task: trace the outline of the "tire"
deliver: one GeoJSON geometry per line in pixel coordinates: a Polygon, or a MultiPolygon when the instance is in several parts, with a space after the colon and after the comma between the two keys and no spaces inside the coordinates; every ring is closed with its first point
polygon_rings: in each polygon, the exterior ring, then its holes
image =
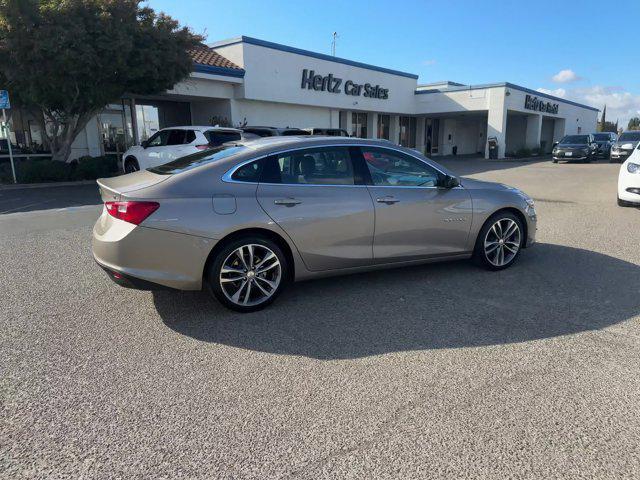
{"type": "Polygon", "coordinates": [[[558,162],[558,160],[557,159],[553,159],[552,162],[552,163],[557,164],[558,162]]]}
{"type": "Polygon", "coordinates": [[[129,158],[125,159],[124,166],[124,171],[126,174],[136,172],[134,171],[139,171],[140,169],[137,159],[133,157],[127,157],[129,158]]]}
{"type": "Polygon", "coordinates": [[[474,263],[486,269],[494,271],[502,270],[511,266],[519,257],[525,242],[525,231],[522,221],[514,214],[508,211],[501,211],[491,216],[485,223],[481,229],[476,240],[473,256],[474,263]],[[510,234],[508,233],[512,228],[512,224],[518,228],[510,234]],[[497,224],[500,224],[500,229],[493,227],[497,224]],[[502,251],[502,257],[499,256],[502,251]],[[502,242],[498,241],[502,238],[502,242]]]}
{"type": "Polygon", "coordinates": [[[639,205],[634,203],[623,200],[621,200],[618,196],[617,199],[617,205],[621,207],[635,207],[639,205]]]}
{"type": "Polygon", "coordinates": [[[286,257],[278,245],[269,239],[258,236],[245,236],[231,241],[222,248],[210,264],[206,277],[210,291],[220,303],[230,309],[241,312],[250,312],[259,310],[271,304],[283,290],[288,282],[289,265],[286,257]],[[264,270],[260,272],[260,264],[264,270]]]}

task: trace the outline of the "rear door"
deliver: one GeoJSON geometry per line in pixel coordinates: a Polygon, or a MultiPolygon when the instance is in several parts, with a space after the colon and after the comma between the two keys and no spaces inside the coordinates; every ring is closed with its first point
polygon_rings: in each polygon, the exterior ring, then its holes
{"type": "Polygon", "coordinates": [[[368,265],[372,262],[372,247],[374,224],[374,209],[370,194],[364,184],[361,164],[355,168],[349,147],[337,146],[329,146],[296,150],[274,155],[267,159],[257,191],[258,201],[267,214],[289,235],[310,270],[317,271],[368,265]]]}
{"type": "Polygon", "coordinates": [[[472,219],[472,206],[470,194],[463,187],[443,188],[439,186],[445,175],[422,160],[399,151],[380,147],[361,147],[365,163],[370,174],[372,184],[368,187],[375,205],[375,231],[373,249],[375,262],[399,261],[450,255],[465,252],[472,219]]]}
{"type": "Polygon", "coordinates": [[[161,156],[163,160],[163,163],[167,163],[183,156],[194,153],[194,149],[188,145],[187,137],[188,135],[188,130],[180,129],[171,129],[166,143],[166,146],[163,150],[161,156]]]}

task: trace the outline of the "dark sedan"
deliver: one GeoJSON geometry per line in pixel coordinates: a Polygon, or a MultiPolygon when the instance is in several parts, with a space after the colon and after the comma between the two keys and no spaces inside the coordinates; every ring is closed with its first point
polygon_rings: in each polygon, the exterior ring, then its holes
{"type": "Polygon", "coordinates": [[[582,135],[566,135],[559,143],[554,146],[552,153],[553,163],[556,163],[560,160],[572,161],[589,162],[596,158],[598,151],[598,147],[592,134],[586,134],[582,135]]]}
{"type": "Polygon", "coordinates": [[[616,142],[617,138],[616,134],[612,132],[601,132],[592,134],[598,147],[598,156],[602,158],[609,158],[612,145],[616,142]]]}

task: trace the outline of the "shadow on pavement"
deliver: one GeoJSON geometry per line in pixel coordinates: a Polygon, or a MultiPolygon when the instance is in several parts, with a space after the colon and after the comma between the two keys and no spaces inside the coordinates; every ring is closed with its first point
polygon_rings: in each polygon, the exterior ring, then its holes
{"type": "Polygon", "coordinates": [[[624,321],[640,314],[640,298],[624,287],[640,284],[640,267],[609,256],[585,250],[552,244],[539,244],[523,252],[516,266],[501,272],[487,272],[465,261],[390,270],[293,284],[272,306],[262,311],[244,315],[229,311],[203,292],[154,292],[154,303],[165,324],[176,332],[199,340],[270,353],[305,356],[318,359],[347,359],[400,351],[484,346],[529,341],[599,329],[624,321]]]}
{"type": "Polygon", "coordinates": [[[94,183],[86,184],[67,186],[54,186],[34,188],[0,189],[0,215],[4,214],[66,208],[90,205],[97,205],[102,203],[98,190],[98,186],[94,183]]]}

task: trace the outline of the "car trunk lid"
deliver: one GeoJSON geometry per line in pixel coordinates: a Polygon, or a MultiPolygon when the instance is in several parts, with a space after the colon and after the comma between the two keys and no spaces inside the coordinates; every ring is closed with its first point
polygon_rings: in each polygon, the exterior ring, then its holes
{"type": "Polygon", "coordinates": [[[144,170],[129,174],[110,178],[102,178],[97,180],[101,197],[103,202],[112,201],[119,201],[129,194],[136,191],[155,185],[168,179],[171,175],[160,175],[144,170]]]}

